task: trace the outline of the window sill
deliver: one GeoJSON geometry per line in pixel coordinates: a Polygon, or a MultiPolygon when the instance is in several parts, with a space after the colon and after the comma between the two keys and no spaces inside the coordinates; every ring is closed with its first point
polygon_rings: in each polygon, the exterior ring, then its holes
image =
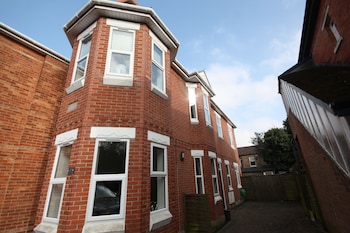
{"type": "Polygon", "coordinates": [[[133,86],[133,78],[131,77],[126,77],[115,75],[105,75],[103,78],[103,84],[106,85],[124,86],[133,86]]]}
{"type": "Polygon", "coordinates": [[[95,232],[102,233],[111,233],[109,232],[118,233],[124,233],[125,231],[125,223],[124,219],[122,220],[118,220],[100,221],[88,222],[84,225],[82,233],[97,233],[95,232]]]}
{"type": "Polygon", "coordinates": [[[34,232],[37,233],[56,233],[57,231],[58,225],[56,224],[51,223],[41,222],[39,225],[34,228],[34,232]]]}
{"type": "Polygon", "coordinates": [[[218,202],[222,200],[222,197],[219,195],[215,195],[217,196],[214,196],[214,201],[216,205],[217,203],[218,202]]]}
{"type": "Polygon", "coordinates": [[[152,84],[151,91],[153,92],[164,99],[167,100],[168,98],[167,94],[163,92],[154,86],[152,84]]]}
{"type": "Polygon", "coordinates": [[[199,124],[199,120],[197,119],[191,119],[191,124],[199,124]]]}
{"type": "Polygon", "coordinates": [[[66,89],[66,93],[69,94],[83,87],[85,82],[85,78],[81,78],[83,79],[80,79],[74,82],[68,87],[66,89]]]}
{"type": "Polygon", "coordinates": [[[172,214],[168,211],[170,210],[160,210],[162,211],[158,211],[152,212],[150,214],[150,231],[157,229],[170,223],[172,219],[172,214]]]}

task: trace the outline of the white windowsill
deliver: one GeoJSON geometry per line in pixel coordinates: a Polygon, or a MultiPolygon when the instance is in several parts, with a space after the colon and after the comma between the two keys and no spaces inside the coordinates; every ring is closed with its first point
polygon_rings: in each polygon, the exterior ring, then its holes
{"type": "Polygon", "coordinates": [[[95,232],[102,233],[111,233],[109,232],[118,233],[124,233],[125,231],[125,223],[124,219],[122,220],[116,220],[100,221],[88,222],[84,225],[82,233],[97,233],[95,232]]]}
{"type": "Polygon", "coordinates": [[[83,87],[84,86],[85,78],[82,78],[74,82],[68,87],[66,89],[66,93],[69,94],[83,87]]]}
{"type": "Polygon", "coordinates": [[[152,84],[151,89],[151,91],[158,95],[164,99],[167,100],[168,98],[167,94],[163,92],[154,86],[152,84]]]}
{"type": "Polygon", "coordinates": [[[120,76],[114,75],[105,75],[103,78],[103,84],[106,85],[124,86],[133,86],[133,78],[129,76],[127,77],[120,76]]]}
{"type": "Polygon", "coordinates": [[[218,202],[222,200],[222,197],[219,195],[215,195],[217,196],[214,196],[214,201],[216,205],[217,203],[218,202]]]}
{"type": "Polygon", "coordinates": [[[160,210],[162,211],[158,211],[152,212],[150,214],[150,231],[157,229],[170,223],[172,219],[172,214],[168,211],[170,210],[160,210]]]}
{"type": "Polygon", "coordinates": [[[56,233],[57,231],[58,225],[53,223],[41,222],[39,225],[34,228],[34,232],[37,233],[56,233]]]}

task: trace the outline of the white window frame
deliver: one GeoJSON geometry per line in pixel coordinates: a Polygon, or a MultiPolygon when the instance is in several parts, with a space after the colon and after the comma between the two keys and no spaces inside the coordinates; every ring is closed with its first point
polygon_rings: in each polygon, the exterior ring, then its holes
{"type": "Polygon", "coordinates": [[[220,189],[218,181],[217,165],[216,162],[216,153],[209,151],[208,153],[210,160],[210,164],[212,180],[213,189],[214,199],[215,205],[218,201],[222,200],[222,197],[220,195],[220,189]]]}
{"type": "Polygon", "coordinates": [[[136,35],[136,30],[140,30],[140,25],[136,23],[127,22],[111,19],[107,19],[107,25],[111,26],[110,29],[110,33],[109,38],[107,55],[106,59],[105,74],[103,78],[103,84],[107,85],[128,86],[133,86],[134,66],[136,35]],[[113,31],[127,32],[132,34],[132,51],[113,50],[111,48],[113,41],[113,31]],[[129,73],[125,74],[119,73],[114,73],[110,72],[111,63],[112,55],[113,53],[122,54],[126,54],[130,56],[129,73]]]}
{"type": "MultiPolygon", "coordinates": [[[[96,140],[92,169],[87,209],[86,214],[86,222],[83,229],[83,233],[92,232],[97,232],[106,229],[117,232],[125,230],[125,214],[127,190],[128,171],[129,157],[130,139],[134,139],[136,136],[136,128],[118,127],[91,127],[90,134],[90,138],[95,138],[96,140]],[[95,174],[98,146],[98,141],[126,141],[127,143],[125,167],[125,177],[120,176],[117,178],[123,178],[125,182],[122,183],[122,193],[120,201],[120,214],[118,215],[92,216],[93,207],[96,182],[96,178],[98,179],[104,177],[92,177],[96,175],[95,174]]],[[[112,180],[116,180],[108,174],[105,178],[109,178],[112,180]]]]}
{"type": "Polygon", "coordinates": [[[191,150],[191,156],[193,157],[194,163],[194,176],[195,180],[196,194],[205,194],[204,178],[203,171],[203,165],[202,158],[204,155],[204,151],[202,150],[191,150]],[[199,161],[200,169],[200,173],[198,176],[197,172],[196,161],[197,160],[199,161]],[[199,193],[198,186],[200,185],[203,192],[204,193],[199,193]],[[202,179],[200,184],[198,184],[198,178],[202,179]]]}
{"type": "Polygon", "coordinates": [[[239,170],[238,163],[235,163],[234,161],[233,166],[235,172],[237,183],[237,188],[242,188],[241,179],[239,170]]]}
{"type": "Polygon", "coordinates": [[[95,23],[91,25],[76,38],[79,42],[75,60],[74,67],[71,80],[71,85],[66,89],[66,93],[69,94],[80,88],[84,86],[86,74],[89,64],[89,57],[91,46],[91,42],[93,30],[96,26],[96,23],[95,23]],[[83,58],[86,58],[86,64],[83,76],[76,80],[75,81],[77,66],[78,68],[78,61],[82,60],[82,58],[78,59],[80,58],[79,57],[82,45],[82,42],[88,38],[90,38],[90,42],[89,53],[84,56],[83,58]]]}
{"type": "MultiPolygon", "coordinates": [[[[56,225],[59,221],[62,204],[63,199],[65,190],[66,181],[66,177],[56,178],[55,177],[56,172],[58,164],[60,153],[62,148],[66,146],[71,146],[77,138],[78,133],[78,129],[74,129],[58,135],[56,137],[55,144],[57,148],[54,162],[50,180],[49,188],[47,194],[44,210],[44,214],[43,219],[46,222],[55,223],[56,225]],[[47,217],[47,214],[50,202],[52,187],[52,186],[56,184],[63,184],[63,186],[61,196],[57,218],[55,218],[47,217]]],[[[68,176],[68,172],[67,170],[67,174],[68,176]]]]}
{"type": "Polygon", "coordinates": [[[256,160],[255,156],[249,156],[248,158],[250,167],[257,167],[256,160]],[[254,164],[251,163],[255,162],[254,163],[254,164]]]}
{"type": "Polygon", "coordinates": [[[161,70],[163,75],[162,78],[162,87],[160,88],[156,85],[153,82],[153,74],[152,74],[151,75],[151,91],[155,93],[165,99],[169,98],[168,97],[166,93],[166,70],[165,57],[167,50],[166,46],[150,31],[149,33],[152,39],[152,62],[151,73],[153,73],[152,71],[153,67],[153,65],[157,66],[157,68],[161,70]],[[162,55],[162,64],[161,64],[154,59],[154,46],[155,46],[161,51],[162,55]]]}
{"type": "Polygon", "coordinates": [[[211,126],[210,108],[209,99],[209,94],[203,89],[202,88],[203,96],[203,102],[205,117],[206,124],[207,126],[211,126]]]}
{"type": "Polygon", "coordinates": [[[186,83],[186,85],[188,89],[188,95],[189,107],[189,111],[190,119],[191,123],[199,123],[198,117],[197,106],[196,90],[197,84],[194,84],[186,83]]]}
{"type": "Polygon", "coordinates": [[[221,121],[221,116],[216,112],[215,111],[216,118],[216,122],[218,134],[218,138],[219,137],[223,139],[223,133],[221,121]]]}
{"type": "Polygon", "coordinates": [[[326,29],[325,28],[330,30],[332,33],[336,41],[336,45],[333,50],[334,54],[337,53],[338,50],[343,39],[343,37],[342,37],[337,29],[336,25],[334,23],[331,19],[331,18],[328,13],[329,9],[329,5],[327,5],[325,12],[325,13],[322,25],[322,30],[326,29]]]}
{"type": "Polygon", "coordinates": [[[130,143],[129,139],[123,139],[101,138],[97,138],[95,142],[95,148],[93,162],[90,185],[88,205],[88,221],[101,221],[106,220],[123,219],[125,216],[126,203],[127,183],[128,171],[129,151],[130,143]],[[126,142],[125,173],[123,174],[95,174],[97,166],[97,160],[98,154],[99,142],[126,142]],[[96,216],[92,216],[95,196],[96,183],[100,181],[122,181],[121,187],[120,204],[120,213],[116,214],[96,216]]]}
{"type": "Polygon", "coordinates": [[[231,148],[235,149],[233,134],[233,130],[232,126],[228,123],[227,124],[228,131],[230,142],[231,148]]]}
{"type": "Polygon", "coordinates": [[[233,189],[232,181],[231,176],[230,168],[230,164],[228,160],[223,161],[225,162],[226,171],[227,179],[229,190],[230,191],[234,190],[233,189]]]}
{"type": "Polygon", "coordinates": [[[170,223],[172,218],[172,215],[169,210],[168,179],[168,172],[167,167],[168,169],[167,160],[167,148],[170,144],[170,139],[168,136],[157,133],[152,131],[148,131],[147,134],[147,138],[150,142],[151,140],[150,151],[151,160],[150,165],[150,177],[151,179],[152,175],[158,176],[159,175],[164,175],[164,173],[152,172],[153,158],[153,148],[154,146],[165,149],[164,154],[165,158],[164,159],[164,168],[166,172],[165,175],[166,175],[165,182],[165,199],[166,208],[158,209],[160,210],[150,211],[150,226],[149,230],[152,231],[166,225],[170,223]]]}

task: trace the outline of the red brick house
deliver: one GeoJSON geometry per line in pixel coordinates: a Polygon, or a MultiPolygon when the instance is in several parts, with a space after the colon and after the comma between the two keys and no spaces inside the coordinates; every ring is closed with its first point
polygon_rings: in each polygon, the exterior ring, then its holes
{"type": "MultiPolygon", "coordinates": [[[[27,103],[23,95],[19,101],[27,110],[27,115],[21,116],[19,109],[2,96],[1,114],[11,114],[26,121],[21,123],[25,129],[18,129],[18,138],[10,139],[6,130],[13,130],[5,119],[0,127],[2,137],[8,141],[2,141],[5,164],[1,163],[1,171],[9,169],[2,182],[6,181],[3,192],[2,203],[8,203],[1,209],[0,228],[2,232],[81,232],[184,232],[190,225],[185,209],[186,194],[195,194],[207,197],[209,229],[204,229],[210,232],[223,223],[227,213],[239,199],[240,175],[239,159],[235,144],[234,130],[235,126],[219,107],[210,99],[215,95],[204,71],[188,72],[175,58],[180,43],[159,18],[153,9],[139,6],[133,0],[126,3],[110,1],[90,1],[63,27],[73,48],[73,54],[70,62],[32,41],[23,43],[24,36],[17,32],[10,38],[11,30],[4,25],[1,40],[6,40],[8,45],[0,52],[10,54],[13,58],[24,56],[32,57],[43,55],[40,59],[50,63],[30,69],[38,73],[33,77],[45,79],[45,92],[31,83],[30,95],[40,98],[27,103]],[[27,199],[18,199],[18,191],[31,189],[27,199]],[[17,157],[11,155],[15,147],[10,145],[10,141],[20,150],[29,150],[28,155],[19,150],[17,157]],[[44,68],[57,69],[56,73],[46,74],[44,68]],[[20,47],[18,54],[11,54],[12,47],[20,47]],[[33,56],[24,53],[38,53],[33,56]],[[22,206],[29,206],[25,211],[22,206]],[[23,141],[24,146],[18,146],[23,141]]],[[[23,93],[22,86],[15,85],[13,79],[18,79],[29,70],[22,70],[0,77],[8,80],[8,92],[23,93]]],[[[13,62],[1,55],[2,63],[12,69],[13,62]]]]}
{"type": "Polygon", "coordinates": [[[315,217],[321,221],[329,232],[350,232],[349,218],[350,214],[350,95],[350,45],[348,41],[350,37],[349,25],[350,21],[350,6],[347,0],[307,0],[298,63],[279,77],[279,90],[288,114],[289,121],[294,138],[296,150],[301,162],[301,168],[300,172],[306,174],[306,180],[312,184],[306,197],[309,210],[315,217]],[[310,193],[314,193],[318,206],[312,205],[313,199],[310,193]]]}
{"type": "Polygon", "coordinates": [[[242,176],[263,175],[273,175],[274,173],[274,169],[269,166],[263,159],[263,157],[258,154],[256,148],[256,146],[248,146],[244,147],[238,147],[238,152],[241,164],[241,166],[242,176]]]}
{"type": "Polygon", "coordinates": [[[29,231],[33,228],[39,200],[39,195],[46,170],[46,165],[52,141],[55,136],[55,126],[62,97],[64,93],[64,87],[69,65],[69,60],[10,28],[0,23],[0,134],[0,232],[24,232],[29,231]]]}

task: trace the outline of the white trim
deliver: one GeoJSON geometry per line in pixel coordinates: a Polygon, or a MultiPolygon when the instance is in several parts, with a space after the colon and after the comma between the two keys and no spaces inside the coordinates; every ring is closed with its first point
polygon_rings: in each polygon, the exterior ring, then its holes
{"type": "Polygon", "coordinates": [[[225,165],[229,165],[231,163],[227,160],[224,160],[225,165]]]}
{"type": "Polygon", "coordinates": [[[116,127],[91,127],[90,136],[92,138],[110,138],[129,139],[134,139],[136,136],[136,128],[116,127]]]}
{"type": "Polygon", "coordinates": [[[107,17],[106,24],[115,27],[126,29],[139,30],[140,28],[140,24],[131,22],[124,21],[108,18],[107,17]]]}
{"type": "Polygon", "coordinates": [[[216,158],[216,153],[211,151],[208,151],[208,156],[211,158],[216,158]]]}
{"type": "Polygon", "coordinates": [[[153,43],[157,44],[157,46],[159,46],[162,51],[163,49],[164,54],[165,53],[167,52],[167,48],[158,38],[150,29],[149,34],[153,41],[153,43]]]}
{"type": "Polygon", "coordinates": [[[194,164],[194,172],[196,191],[197,194],[199,194],[198,189],[198,180],[196,179],[201,178],[201,186],[203,193],[204,194],[205,194],[204,177],[203,171],[203,167],[202,156],[195,156],[191,155],[193,156],[194,164]],[[199,159],[200,167],[200,175],[197,175],[196,159],[199,159]]]}
{"type": "Polygon", "coordinates": [[[220,165],[222,163],[222,159],[221,158],[217,158],[217,161],[220,165]]]}
{"type": "Polygon", "coordinates": [[[82,231],[84,233],[93,233],[97,232],[102,233],[111,233],[109,232],[118,233],[124,233],[125,231],[125,221],[116,219],[116,220],[103,221],[87,222],[85,224],[82,231]]]}
{"type": "Polygon", "coordinates": [[[91,34],[92,34],[93,29],[96,27],[96,22],[92,24],[86,29],[81,33],[78,35],[77,40],[79,40],[79,41],[91,34]]]}
{"type": "Polygon", "coordinates": [[[191,150],[191,156],[196,157],[203,157],[204,155],[204,150],[191,150]]]}
{"type": "Polygon", "coordinates": [[[76,141],[78,133],[78,128],[75,129],[71,130],[64,133],[62,133],[56,136],[55,143],[56,147],[57,145],[66,144],[72,144],[75,139],[76,141]]]}
{"type": "Polygon", "coordinates": [[[152,231],[166,225],[170,223],[172,219],[172,215],[168,209],[156,212],[151,212],[150,215],[150,231],[152,231]]]}
{"type": "Polygon", "coordinates": [[[148,130],[147,134],[147,138],[150,142],[151,141],[161,144],[169,146],[170,144],[170,137],[165,135],[160,134],[152,131],[148,130]]]}
{"type": "Polygon", "coordinates": [[[188,83],[187,81],[186,86],[186,87],[191,88],[197,88],[197,84],[195,83],[188,83]]]}

